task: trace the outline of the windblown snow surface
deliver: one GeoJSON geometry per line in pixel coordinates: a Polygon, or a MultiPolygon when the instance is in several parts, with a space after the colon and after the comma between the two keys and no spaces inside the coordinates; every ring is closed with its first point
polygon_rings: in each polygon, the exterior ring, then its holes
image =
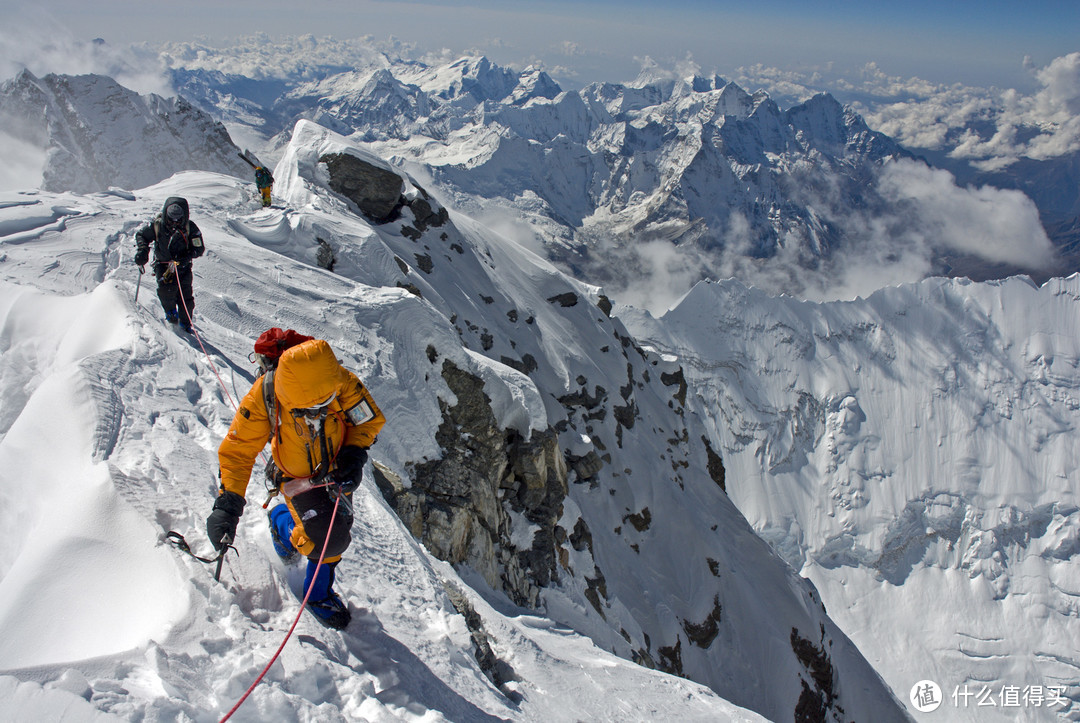
{"type": "MultiPolygon", "coordinates": [[[[626,330],[589,303],[566,310],[548,298],[569,291],[591,299],[597,294],[465,218],[457,219],[469,251],[430,282],[398,262],[414,244],[395,231],[373,227],[318,184],[317,154],[340,141],[312,124],[300,123],[296,140],[275,171],[282,197],[275,208],[260,209],[250,184],[209,172],[183,172],[147,189],[84,195],[28,191],[0,197],[0,668],[1,717],[13,720],[219,720],[238,701],[271,658],[298,612],[299,568],[283,566],[270,544],[257,465],[235,547],[216,583],[211,568],[166,543],[165,532],[180,531],[197,554],[210,555],[203,526],[216,490],[216,448],[254,375],[248,355],[256,335],[274,325],[328,338],[344,363],[363,377],[389,418],[372,458],[407,479],[407,463],[438,457],[439,402],[454,399],[432,367],[431,351],[482,377],[500,425],[526,434],[551,424],[548,401],[529,377],[466,348],[448,312],[481,314],[497,295],[502,325],[511,302],[532,320],[517,341],[544,362],[538,376],[546,385],[587,372],[614,388],[628,377],[625,358],[590,349],[601,341],[618,349],[626,330]],[[197,338],[180,333],[164,321],[152,280],[131,263],[132,235],[173,194],[188,197],[209,249],[195,264],[197,338]],[[316,235],[338,244],[334,274],[315,265],[316,235]],[[405,273],[423,296],[395,286],[405,273]]],[[[367,476],[357,495],[353,544],[338,569],[338,589],[353,610],[353,623],[343,632],[325,630],[304,614],[283,653],[232,720],[457,720],[758,720],[790,716],[807,677],[792,653],[791,630],[828,647],[838,698],[866,718],[873,709],[900,720],[902,705],[822,609],[811,586],[774,555],[696,462],[703,484],[674,485],[671,461],[643,445],[630,445],[598,490],[575,484],[565,510],[567,526],[587,510],[592,520],[653,506],[653,530],[616,535],[597,528],[593,548],[609,574],[604,616],[587,604],[574,574],[543,592],[544,612],[518,608],[474,572],[437,561],[410,535],[367,476]],[[682,629],[680,620],[702,619],[721,598],[725,624],[710,651],[683,649],[683,664],[712,676],[707,686],[631,663],[632,640],[682,629]],[[447,591],[466,597],[507,675],[500,688],[479,668],[469,628],[447,591]]],[[[639,403],[667,407],[666,398],[649,401],[643,385],[639,403]]],[[[643,425],[627,436],[654,434],[643,425]]],[[[494,351],[511,351],[502,337],[494,351]]],[[[571,566],[584,554],[570,550],[571,566]]]]}
{"type": "Polygon", "coordinates": [[[1036,286],[1026,276],[985,283],[940,279],[888,288],[853,302],[818,304],[770,296],[731,280],[701,284],[659,321],[629,308],[621,315],[640,340],[679,357],[723,447],[730,496],[762,536],[818,587],[828,610],[901,697],[921,680],[935,680],[944,695],[944,706],[920,720],[1077,720],[1080,716],[1080,451],[1076,445],[1080,419],[1080,274],[1036,286]]]}
{"type": "MultiPolygon", "coordinates": [[[[544,591],[545,613],[517,608],[474,573],[437,561],[408,533],[367,476],[357,495],[353,545],[338,569],[338,590],[349,602],[355,621],[345,632],[328,631],[302,615],[294,637],[233,720],[790,720],[802,670],[793,667],[790,630],[827,645],[845,720],[896,720],[914,682],[933,677],[949,695],[954,685],[1065,685],[1066,705],[1019,709],[1033,721],[1072,715],[1077,689],[1077,462],[1077,279],[1056,280],[1039,290],[1020,279],[996,284],[934,281],[886,290],[862,302],[813,305],[768,296],[732,282],[701,285],[661,321],[625,310],[655,372],[681,364],[691,383],[685,424],[723,444],[729,501],[694,458],[649,423],[673,414],[626,358],[609,353],[630,338],[620,319],[609,319],[595,307],[597,293],[465,217],[453,217],[464,249],[428,251],[434,274],[412,265],[423,251],[392,228],[371,226],[325,188],[317,158],[348,143],[304,121],[276,169],[278,207],[261,210],[250,184],[207,172],[182,172],[148,189],[83,195],[30,191],[0,195],[0,699],[12,720],[217,720],[237,702],[269,660],[298,612],[297,569],[281,565],[270,545],[256,468],[237,542],[217,583],[210,568],[165,543],[166,530],[180,531],[199,555],[210,553],[202,528],[217,486],[216,448],[254,374],[248,355],[255,336],[274,325],[328,338],[344,363],[365,379],[389,419],[371,456],[406,479],[409,463],[437,457],[440,404],[454,401],[429,360],[431,351],[482,377],[500,424],[526,434],[557,422],[551,395],[577,390],[579,376],[634,397],[641,417],[595,486],[572,483],[564,524],[588,516],[609,592],[602,616],[585,602],[577,574],[544,591]],[[197,339],[165,324],[152,283],[131,264],[131,236],[172,194],[188,197],[209,249],[195,264],[197,339]],[[683,645],[683,661],[708,687],[628,662],[643,635],[672,636],[708,614],[715,598],[725,624],[708,650],[683,645]],[[494,652],[512,674],[500,689],[479,669],[465,618],[452,607],[448,588],[465,596],[482,620],[494,652]],[[823,609],[814,588],[773,555],[731,502],[787,560],[818,585],[825,602],[892,687],[895,696],[823,609]],[[531,379],[492,358],[527,352],[542,361],[531,379]],[[333,274],[316,266],[317,236],[334,243],[339,258],[333,274]],[[652,528],[638,531],[620,521],[651,508],[652,528]],[[483,356],[477,330],[489,324],[496,347],[483,356]],[[590,302],[565,308],[550,301],[569,291],[590,302]],[[508,321],[510,306],[533,323],[508,321]],[[403,276],[421,295],[397,287],[403,276]]],[[[983,720],[985,710],[946,703],[939,718],[983,720]]],[[[596,438],[612,433],[613,420],[596,421],[596,438]]]]}

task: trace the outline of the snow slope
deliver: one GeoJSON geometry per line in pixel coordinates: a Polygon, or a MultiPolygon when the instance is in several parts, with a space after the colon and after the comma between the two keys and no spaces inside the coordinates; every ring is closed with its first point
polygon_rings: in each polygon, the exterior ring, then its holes
{"type": "MultiPolygon", "coordinates": [[[[184,532],[196,552],[209,552],[201,531],[215,482],[215,448],[232,416],[232,404],[253,379],[246,356],[256,332],[275,323],[295,326],[331,339],[342,358],[368,379],[385,409],[397,410],[378,455],[392,459],[398,448],[426,445],[424,406],[435,400],[399,381],[419,361],[402,352],[418,339],[461,348],[435,312],[406,291],[365,286],[286,258],[227,230],[229,222],[256,227],[281,211],[259,211],[241,182],[221,175],[184,173],[135,194],[7,194],[0,203],[0,315],[2,319],[0,486],[3,564],[0,582],[0,693],[9,720],[216,720],[233,705],[269,659],[299,608],[292,589],[298,574],[276,560],[257,498],[240,524],[238,554],[229,557],[219,585],[206,567],[162,542],[166,529],[184,532]],[[144,280],[137,305],[134,301],[137,273],[130,263],[129,232],[170,194],[191,198],[210,250],[196,265],[198,339],[177,335],[163,321],[150,283],[144,280]]],[[[444,564],[432,559],[411,537],[369,482],[359,492],[353,548],[339,569],[340,588],[352,604],[355,622],[347,633],[329,632],[303,617],[290,644],[234,720],[541,720],[653,718],[669,714],[692,720],[760,720],[699,685],[643,668],[605,652],[581,635],[527,611],[497,612],[444,564]],[[462,590],[485,621],[496,651],[516,674],[505,695],[483,676],[464,620],[447,601],[446,583],[462,590]]]]}
{"type": "MultiPolygon", "coordinates": [[[[565,563],[532,610],[517,607],[476,570],[443,564],[415,541],[366,476],[352,548],[338,569],[338,587],[353,609],[355,623],[344,633],[326,631],[305,616],[281,658],[237,715],[238,720],[476,720],[490,718],[522,720],[788,719],[798,705],[820,705],[823,715],[902,720],[901,705],[822,608],[815,592],[759,540],[707,472],[699,420],[673,404],[666,363],[639,350],[624,328],[596,307],[599,290],[572,281],[539,259],[464,216],[416,241],[394,225],[372,226],[327,188],[322,153],[335,150],[372,158],[323,128],[304,122],[275,170],[279,204],[261,210],[249,185],[227,175],[187,171],[146,189],[95,194],[9,193],[0,198],[0,533],[4,552],[0,593],[0,683],[21,717],[213,720],[227,712],[265,665],[296,613],[297,570],[284,568],[273,553],[262,511],[257,468],[236,545],[217,584],[208,568],[164,543],[168,529],[183,533],[197,553],[208,553],[202,530],[216,486],[216,447],[254,373],[247,356],[256,335],[274,325],[328,338],[344,363],[363,377],[389,418],[372,458],[406,481],[414,465],[444,454],[435,438],[444,405],[454,397],[433,370],[431,353],[481,377],[499,424],[523,434],[558,426],[561,449],[579,454],[596,447],[612,454],[589,479],[573,478],[559,524],[589,534],[589,545],[562,541],[565,563]],[[171,194],[188,197],[209,249],[195,264],[197,338],[179,335],[163,322],[151,283],[130,264],[131,235],[171,194]],[[485,675],[473,653],[472,632],[451,601],[457,596],[474,609],[505,675],[500,687],[485,675]],[[558,398],[618,387],[622,412],[592,416],[558,398]],[[316,237],[332,243],[339,256],[334,274],[315,265],[316,237]],[[699,683],[629,662],[635,657],[699,683]],[[528,376],[513,367],[533,359],[528,376]]],[[[529,544],[530,520],[512,515],[511,539],[529,544]]],[[[420,192],[409,179],[401,179],[406,196],[420,192]]]]}
{"type": "MultiPolygon", "coordinates": [[[[732,280],[700,285],[659,321],[629,312],[622,316],[640,337],[681,358],[724,454],[731,497],[759,532],[795,567],[815,582],[828,609],[899,694],[925,678],[936,680],[949,696],[956,690],[1061,687],[1061,704],[1023,707],[1030,720],[1076,719],[1080,687],[1080,631],[1075,620],[1080,584],[1080,454],[1075,443],[1080,421],[1080,275],[1037,286],[1024,276],[991,283],[936,279],[881,290],[866,298],[844,303],[815,304],[768,295],[732,280]]],[[[1013,720],[1020,710],[974,706],[953,708],[955,720],[1013,720]]]]}

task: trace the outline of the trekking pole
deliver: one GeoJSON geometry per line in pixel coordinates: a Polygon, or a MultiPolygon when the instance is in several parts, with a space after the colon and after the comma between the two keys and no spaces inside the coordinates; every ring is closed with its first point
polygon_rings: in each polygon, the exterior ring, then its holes
{"type": "Polygon", "coordinates": [[[221,539],[221,550],[217,560],[216,570],[214,577],[215,581],[219,581],[224,560],[231,545],[232,539],[230,535],[226,534],[221,539]]]}

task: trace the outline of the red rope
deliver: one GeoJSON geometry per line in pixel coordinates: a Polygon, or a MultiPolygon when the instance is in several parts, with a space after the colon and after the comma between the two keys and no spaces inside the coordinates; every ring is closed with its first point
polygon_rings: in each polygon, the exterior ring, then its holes
{"type": "Polygon", "coordinates": [[[200,336],[195,329],[190,311],[187,307],[183,292],[180,287],[178,266],[174,260],[170,262],[178,288],[178,296],[187,318],[192,332],[205,356],[210,367],[222,388],[232,407],[236,412],[237,406],[230,394],[210,356],[206,349],[200,336]]]}
{"type": "MultiPolygon", "coordinates": [[[[250,695],[276,661],[293,632],[305,608],[314,585],[325,555],[329,540],[329,530],[328,532],[317,565],[297,615],[284,638],[265,668],[228,713],[221,719],[220,723],[224,723],[234,714],[250,695]]],[[[335,503],[330,521],[329,529],[332,529],[341,497],[335,497],[335,503]]]]}
{"type": "MultiPolygon", "coordinates": [[[[242,705],[261,681],[277,659],[293,633],[306,606],[324,560],[329,541],[329,530],[322,549],[310,584],[307,589],[299,610],[285,637],[265,667],[256,679],[228,713],[222,718],[220,723],[225,723],[242,705]]],[[[179,288],[178,268],[175,262],[171,262],[178,286],[178,295],[186,313],[193,333],[206,358],[208,363],[235,412],[237,407],[194,326],[182,292],[179,288]]],[[[329,525],[332,530],[341,498],[335,495],[335,502],[329,525]]],[[[339,446],[334,458],[342,447],[339,446]]]]}

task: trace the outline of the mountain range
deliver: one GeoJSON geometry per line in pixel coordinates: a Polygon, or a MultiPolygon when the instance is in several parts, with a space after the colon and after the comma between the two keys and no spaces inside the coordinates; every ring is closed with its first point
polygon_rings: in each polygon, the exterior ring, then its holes
{"type": "MultiPolygon", "coordinates": [[[[33,449],[43,404],[76,379],[87,445],[61,454],[72,474],[92,477],[138,514],[132,525],[144,539],[166,524],[196,526],[212,484],[170,475],[173,464],[213,470],[213,449],[232,413],[196,350],[165,335],[152,302],[130,304],[126,238],[170,194],[190,197],[211,247],[198,284],[198,327],[236,388],[252,338],[269,325],[285,325],[327,337],[356,366],[392,417],[369,470],[363,505],[378,522],[347,587],[383,647],[307,632],[314,647],[337,652],[321,678],[334,695],[298,694],[299,672],[255,704],[298,712],[328,703],[337,711],[383,698],[345,683],[403,643],[452,690],[490,715],[518,718],[613,716],[615,697],[555,702],[536,681],[570,680],[572,665],[528,665],[524,635],[534,616],[582,637],[585,648],[702,683],[682,717],[764,716],[771,720],[882,720],[913,715],[907,691],[924,678],[940,682],[956,719],[1009,719],[1010,710],[967,705],[958,692],[1055,691],[1024,712],[1036,719],[1069,714],[1076,705],[1076,632],[1069,623],[1077,586],[1077,457],[1069,442],[1076,425],[1078,277],[984,283],[939,278],[890,288],[851,302],[810,303],[730,280],[699,283],[664,315],[652,315],[582,278],[632,285],[643,270],[630,253],[659,243],[708,257],[717,226],[745,220],[743,256],[756,265],[790,252],[813,272],[850,250],[830,218],[860,207],[871,218],[897,199],[866,186],[912,156],[825,95],[787,110],[718,78],[594,86],[567,94],[536,68],[516,75],[475,57],[448,64],[350,72],[293,84],[191,72],[180,85],[191,101],[158,118],[207,162],[233,163],[236,147],[202,144],[171,125],[264,133],[260,156],[275,159],[277,208],[257,209],[246,166],[183,172],[191,157],[147,154],[107,112],[93,119],[95,149],[124,148],[155,184],[126,191],[103,173],[104,188],[9,193],[0,204],[6,339],[1,453],[11,461],[33,449]],[[118,315],[101,345],[88,345],[61,320],[25,338],[31,309],[89,296],[118,315]],[[404,601],[449,624],[450,664],[405,630],[404,601]],[[424,569],[422,590],[393,575],[390,548],[424,569]],[[500,207],[527,219],[542,245],[500,222],[500,207]],[[805,203],[808,195],[829,197],[836,206],[805,203]],[[380,193],[355,194],[357,177],[380,193]],[[488,682],[461,684],[478,669],[488,682]],[[153,382],[155,360],[169,369],[153,382]]],[[[20,550],[0,586],[9,687],[25,698],[75,693],[95,709],[126,715],[224,705],[222,690],[188,672],[233,666],[259,626],[284,615],[290,574],[267,563],[262,522],[246,519],[244,559],[222,598],[175,561],[164,569],[210,619],[240,603],[239,628],[179,621],[192,609],[165,608],[126,649],[78,645],[80,615],[38,647],[18,633],[29,592],[42,582],[22,540],[58,534],[36,517],[8,517],[8,549],[20,550]],[[126,669],[163,683],[133,692],[126,669]],[[91,669],[70,646],[104,658],[91,669]]],[[[12,114],[14,88],[84,88],[75,106],[139,108],[146,98],[116,90],[106,79],[23,76],[0,89],[0,108],[12,114]]],[[[396,690],[404,703],[454,719],[466,714],[406,681],[396,690]]],[[[103,528],[83,533],[109,551],[90,567],[119,559],[103,528]]],[[[664,677],[645,677],[642,697],[659,695],[664,677]]],[[[5,472],[4,501],[14,503],[15,477],[5,472]]]]}
{"type": "MultiPolygon", "coordinates": [[[[1067,166],[1054,172],[1064,183],[1045,184],[1048,161],[979,174],[939,153],[914,153],[868,127],[859,115],[824,93],[783,110],[762,91],[750,92],[718,76],[673,78],[654,69],[628,84],[596,83],[565,92],[539,67],[514,72],[477,56],[434,65],[371,53],[356,69],[325,65],[292,79],[262,76],[258,79],[177,63],[170,72],[179,99],[225,125],[239,142],[263,147],[263,157],[276,162],[296,120],[305,118],[364,143],[368,149],[425,182],[442,200],[529,245],[567,272],[660,313],[699,280],[735,276],[769,291],[822,300],[869,293],[883,283],[913,280],[935,274],[985,279],[1023,272],[1039,281],[1076,270],[1075,195],[1067,166]],[[926,159],[956,175],[940,181],[926,159]],[[884,277],[868,283],[862,269],[876,267],[884,277]],[[943,215],[959,228],[942,234],[938,227],[943,215]]],[[[188,159],[185,166],[246,173],[216,142],[210,158],[188,159]]],[[[109,152],[89,150],[75,132],[55,130],[53,145],[110,163],[109,152]]],[[[49,175],[71,173],[68,151],[48,163],[49,175]]],[[[18,107],[16,117],[39,110],[18,107]]]]}
{"type": "MultiPolygon", "coordinates": [[[[173,69],[176,91],[238,132],[274,136],[304,117],[363,142],[374,152],[426,180],[454,206],[509,230],[569,273],[626,295],[652,279],[651,290],[673,303],[671,285],[683,292],[700,279],[742,276],[771,291],[822,298],[835,294],[852,259],[889,263],[908,254],[919,256],[920,273],[995,279],[1022,271],[1041,279],[1075,271],[1075,239],[1068,229],[1076,210],[1041,185],[1037,169],[958,178],[957,200],[979,208],[978,198],[963,199],[963,183],[1040,190],[1029,197],[997,195],[993,205],[1016,207],[1043,248],[1035,255],[991,249],[995,244],[957,243],[922,221],[938,212],[915,193],[892,184],[894,160],[924,159],[868,127],[860,116],[825,93],[783,110],[762,91],[752,93],[718,76],[675,79],[654,70],[627,84],[595,83],[565,92],[541,69],[530,67],[516,73],[476,56],[436,66],[381,58],[363,67],[281,87],[281,80],[256,82],[203,69],[173,69]],[[886,242],[877,230],[888,225],[886,242]]],[[[966,231],[973,237],[989,234],[1009,246],[1008,234],[975,224],[966,231]]],[[[945,167],[960,175],[964,170],[953,162],[945,167]]]]}
{"type": "Polygon", "coordinates": [[[166,98],[152,94],[144,96],[125,88],[111,78],[99,75],[75,76],[50,75],[40,78],[25,70],[0,86],[0,118],[11,137],[40,146],[47,151],[41,187],[48,190],[88,193],[106,190],[111,187],[140,188],[173,174],[178,167],[242,175],[248,174],[249,166],[237,157],[235,147],[225,127],[180,97],[166,98]]]}
{"type": "Polygon", "coordinates": [[[283,324],[330,339],[343,360],[360,373],[389,416],[367,473],[353,552],[338,569],[339,589],[365,624],[343,634],[304,626],[299,642],[320,652],[255,694],[250,715],[327,704],[339,712],[400,700],[405,719],[431,710],[461,720],[464,701],[489,715],[529,720],[611,716],[625,703],[626,688],[594,679],[589,692],[564,700],[549,689],[581,690],[580,671],[551,659],[557,650],[526,633],[527,626],[555,627],[600,660],[612,654],[643,672],[638,710],[698,718],[762,715],[770,719],[906,718],[901,703],[827,615],[817,592],[757,536],[724,493],[724,467],[687,399],[680,366],[635,344],[601,293],[432,200],[421,186],[327,129],[302,120],[275,171],[281,208],[261,209],[246,180],[189,170],[146,189],[82,196],[41,191],[10,195],[3,202],[5,316],[3,478],[5,571],[0,602],[4,673],[22,693],[52,700],[72,690],[99,710],[129,718],[225,709],[240,694],[251,656],[269,658],[265,637],[282,638],[292,572],[267,558],[265,517],[251,504],[221,587],[195,562],[169,550],[163,534],[177,529],[197,547],[212,497],[215,447],[252,372],[247,360],[255,330],[283,324]],[[130,233],[172,194],[188,197],[209,249],[197,265],[196,339],[176,339],[150,293],[134,303],[139,274],[131,262],[130,233]],[[385,221],[334,188],[358,172],[371,174],[398,194],[398,208],[385,221]],[[47,407],[68,407],[62,445],[27,468],[14,462],[35,446],[47,407]],[[371,691],[354,690],[360,676],[390,665],[397,658],[395,698],[378,697],[388,671],[371,691]],[[427,665],[454,695],[432,698],[417,671],[427,665]],[[42,489],[16,506],[18,478],[39,479],[42,489]],[[122,521],[83,514],[104,495],[122,521]],[[111,572],[130,546],[132,580],[111,572]],[[327,693],[305,692],[309,665],[327,693]],[[67,499],[55,501],[61,479],[78,480],[67,499]],[[323,246],[333,250],[333,273],[317,263],[323,246]],[[113,642],[95,641],[88,631],[114,629],[113,642]],[[686,687],[670,674],[701,681],[713,690],[686,687]],[[145,689],[127,682],[132,676],[162,681],[145,689]],[[431,631],[398,629],[430,618],[431,631]],[[73,303],[89,316],[63,318],[73,303]],[[29,604],[44,588],[48,603],[29,604]],[[37,331],[19,331],[38,315],[37,331]],[[152,586],[139,600],[140,579],[152,586]]]}

